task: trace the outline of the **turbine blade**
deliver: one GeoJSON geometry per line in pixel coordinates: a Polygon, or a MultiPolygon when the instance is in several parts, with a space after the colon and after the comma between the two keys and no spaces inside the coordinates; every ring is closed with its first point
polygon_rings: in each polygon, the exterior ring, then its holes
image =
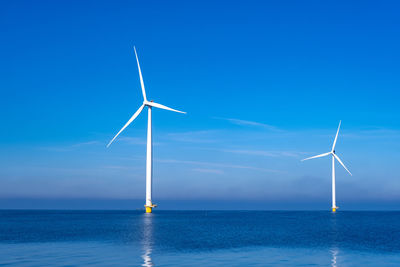
{"type": "Polygon", "coordinates": [[[144,108],[144,104],[139,107],[139,108],[129,120],[122,128],[114,137],[109,143],[107,146],[108,148],[111,144],[124,129],[138,116],[143,109],[144,108]]]}
{"type": "Polygon", "coordinates": [[[332,152],[335,148],[335,147],[337,140],[338,135],[341,124],[341,120],[340,120],[338,128],[334,141],[332,148],[332,152]]]}
{"type": "Polygon", "coordinates": [[[136,50],[135,46],[134,49],[134,50],[137,62],[139,75],[140,79],[141,87],[144,100],[145,101],[147,101],[146,95],[145,88],[142,75],[140,66],[137,53],[136,50]]]}
{"type": "Polygon", "coordinates": [[[334,156],[338,161],[351,176],[352,176],[351,172],[349,171],[340,159],[336,154],[333,154],[334,156]]]}
{"type": "Polygon", "coordinates": [[[319,155],[314,156],[301,160],[302,161],[303,161],[316,158],[323,157],[328,155],[332,153],[330,152],[326,152],[328,153],[324,153],[319,155]]]}
{"type": "Polygon", "coordinates": [[[167,110],[176,112],[186,114],[186,112],[181,111],[173,109],[163,105],[153,102],[146,102],[146,106],[147,105],[158,108],[167,110]]]}

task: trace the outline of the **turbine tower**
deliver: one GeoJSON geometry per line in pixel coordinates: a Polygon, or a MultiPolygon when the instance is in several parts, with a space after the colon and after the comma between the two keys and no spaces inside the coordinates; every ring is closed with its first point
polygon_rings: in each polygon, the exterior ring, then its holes
{"type": "Polygon", "coordinates": [[[147,145],[146,168],[146,201],[145,203],[146,213],[151,213],[153,208],[157,206],[152,202],[152,109],[153,107],[167,110],[185,114],[186,112],[179,111],[157,103],[147,100],[143,79],[136,49],[134,46],[134,50],[138,67],[138,69],[143,98],[143,104],[139,108],[122,128],[114,137],[107,146],[108,148],[111,144],[124,129],[134,121],[136,117],[140,114],[142,110],[146,107],[148,108],[148,117],[147,140],[147,145]]]}
{"type": "Polygon", "coordinates": [[[340,128],[341,122],[340,120],[338,129],[333,143],[332,150],[329,152],[318,155],[301,160],[303,161],[316,158],[324,157],[330,155],[332,156],[332,212],[337,212],[335,211],[339,208],[336,205],[336,196],[335,177],[335,159],[339,162],[350,175],[352,175],[351,173],[336,154],[335,149],[336,142],[338,137],[339,130],[340,128]]]}

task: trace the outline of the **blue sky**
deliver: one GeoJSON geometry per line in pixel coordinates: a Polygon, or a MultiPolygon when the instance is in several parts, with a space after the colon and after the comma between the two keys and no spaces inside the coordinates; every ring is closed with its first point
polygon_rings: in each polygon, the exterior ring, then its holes
{"type": "Polygon", "coordinates": [[[145,193],[145,146],[147,114],[143,113],[108,150],[104,147],[143,102],[132,45],[137,47],[149,99],[188,112],[184,115],[160,110],[153,111],[154,151],[154,200],[162,208],[186,208],[297,209],[330,208],[331,170],[329,158],[300,162],[301,158],[328,151],[331,147],[338,123],[342,119],[342,127],[336,151],[354,175],[348,176],[342,168],[337,167],[337,202],[344,209],[398,209],[400,205],[400,168],[398,162],[400,152],[400,109],[398,104],[400,80],[400,31],[399,4],[395,1],[338,1],[334,2],[306,1],[164,1],[37,1],[33,2],[14,1],[1,4],[0,13],[0,86],[1,90],[0,111],[2,115],[0,137],[0,208],[17,207],[62,207],[96,207],[142,207],[145,193]]]}

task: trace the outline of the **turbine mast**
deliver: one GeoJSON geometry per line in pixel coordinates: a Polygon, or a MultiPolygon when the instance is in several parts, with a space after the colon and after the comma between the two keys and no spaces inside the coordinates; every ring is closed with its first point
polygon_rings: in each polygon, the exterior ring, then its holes
{"type": "Polygon", "coordinates": [[[336,212],[337,207],[336,204],[336,196],[335,179],[335,158],[333,154],[332,157],[332,212],[336,212]]]}
{"type": "Polygon", "coordinates": [[[146,167],[146,200],[145,205],[146,213],[150,213],[152,212],[152,208],[156,206],[152,202],[152,176],[153,172],[152,165],[152,158],[153,160],[152,153],[152,107],[147,105],[148,109],[148,119],[147,140],[147,146],[146,167]]]}

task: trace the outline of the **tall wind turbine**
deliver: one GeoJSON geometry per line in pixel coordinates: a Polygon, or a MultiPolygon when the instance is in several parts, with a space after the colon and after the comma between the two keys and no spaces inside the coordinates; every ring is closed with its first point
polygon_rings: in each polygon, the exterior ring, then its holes
{"type": "Polygon", "coordinates": [[[152,139],[152,109],[153,107],[167,110],[185,114],[186,112],[179,111],[157,103],[147,100],[143,79],[136,49],[134,46],[134,50],[138,67],[138,69],[143,98],[143,104],[139,108],[122,128],[114,137],[107,146],[108,148],[111,144],[124,129],[134,121],[136,117],[140,114],[142,110],[146,107],[148,108],[148,117],[147,140],[147,146],[146,169],[146,201],[145,203],[146,213],[151,213],[153,208],[157,206],[152,202],[152,139]]]}
{"type": "Polygon", "coordinates": [[[351,173],[336,154],[335,149],[336,142],[338,137],[339,130],[340,128],[341,122],[340,120],[338,129],[333,143],[332,150],[329,152],[318,155],[301,160],[303,161],[311,159],[323,157],[331,155],[332,157],[332,212],[337,212],[335,211],[339,208],[336,205],[336,197],[335,178],[335,159],[339,162],[350,175],[352,175],[351,173]]]}

